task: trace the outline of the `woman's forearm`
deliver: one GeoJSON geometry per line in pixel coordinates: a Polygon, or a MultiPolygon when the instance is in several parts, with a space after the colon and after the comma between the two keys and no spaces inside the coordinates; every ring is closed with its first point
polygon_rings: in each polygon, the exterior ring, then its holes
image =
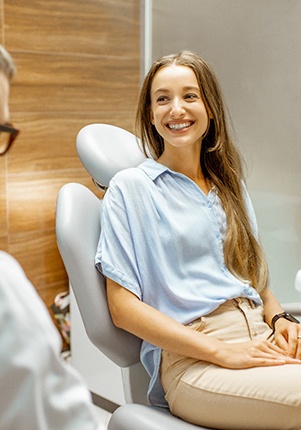
{"type": "Polygon", "coordinates": [[[264,294],[260,295],[263,301],[264,311],[264,315],[266,323],[271,327],[271,323],[272,319],[275,315],[280,313],[284,311],[282,307],[278,301],[275,297],[271,292],[270,290],[266,290],[264,294]]]}
{"type": "MultiPolygon", "coordinates": [[[[281,349],[265,340],[255,342],[251,341],[233,344],[223,342],[211,336],[206,335],[185,326],[150,306],[140,301],[138,297],[112,280],[107,279],[107,293],[110,312],[115,325],[162,349],[171,351],[180,355],[193,358],[204,361],[210,362],[228,368],[247,368],[257,366],[266,366],[295,362],[292,358],[286,356],[281,349]]],[[[269,302],[272,313],[278,306],[272,306],[272,298],[269,302]]]]}
{"type": "Polygon", "coordinates": [[[139,300],[136,296],[110,279],[107,279],[107,293],[110,312],[115,325],[163,349],[172,351],[179,354],[206,361],[213,361],[218,349],[223,343],[216,339],[207,336],[193,330],[179,323],[171,318],[139,300]]]}

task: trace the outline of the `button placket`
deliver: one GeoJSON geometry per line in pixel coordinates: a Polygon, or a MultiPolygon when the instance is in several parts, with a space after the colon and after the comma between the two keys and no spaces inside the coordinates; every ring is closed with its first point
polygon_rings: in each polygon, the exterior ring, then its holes
{"type": "Polygon", "coordinates": [[[213,190],[211,190],[207,197],[207,207],[210,212],[210,216],[213,226],[214,232],[217,242],[219,257],[220,263],[220,267],[223,272],[227,272],[227,269],[224,262],[223,243],[223,238],[221,232],[221,226],[217,210],[216,211],[215,206],[217,203],[217,196],[213,190]]]}

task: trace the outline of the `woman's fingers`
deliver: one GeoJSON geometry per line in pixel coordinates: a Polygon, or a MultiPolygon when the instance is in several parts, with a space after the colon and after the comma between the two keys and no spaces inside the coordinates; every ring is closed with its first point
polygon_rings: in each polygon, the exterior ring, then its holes
{"type": "Polygon", "coordinates": [[[262,362],[272,361],[270,362],[277,361],[280,363],[284,363],[292,360],[282,349],[277,346],[272,344],[267,341],[252,341],[249,348],[249,352],[252,357],[264,361],[262,362]]]}
{"type": "Polygon", "coordinates": [[[275,334],[275,339],[277,343],[278,346],[284,351],[288,353],[288,342],[285,336],[281,333],[276,335],[275,334]]]}
{"type": "Polygon", "coordinates": [[[296,334],[294,335],[289,337],[288,345],[287,347],[287,351],[288,355],[297,359],[301,359],[301,335],[296,334]]]}
{"type": "Polygon", "coordinates": [[[298,344],[295,357],[296,358],[300,360],[301,360],[301,335],[300,335],[297,340],[297,346],[298,344]]]}
{"type": "Polygon", "coordinates": [[[280,330],[276,330],[275,337],[276,342],[279,347],[286,351],[289,356],[294,358],[301,359],[301,330],[300,325],[290,323],[283,327],[280,325],[280,330]]]}
{"type": "Polygon", "coordinates": [[[271,343],[265,340],[259,341],[252,341],[234,345],[229,343],[226,347],[231,349],[231,354],[232,360],[225,365],[225,367],[240,368],[244,368],[262,366],[267,366],[287,364],[301,364],[301,360],[291,357],[283,350],[278,346],[271,343]]]}

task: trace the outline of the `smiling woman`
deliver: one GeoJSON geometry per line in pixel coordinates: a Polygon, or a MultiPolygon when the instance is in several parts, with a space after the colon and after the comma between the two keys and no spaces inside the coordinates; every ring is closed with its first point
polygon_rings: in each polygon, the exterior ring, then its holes
{"type": "Polygon", "coordinates": [[[167,407],[177,416],[196,424],[218,429],[289,429],[300,430],[301,414],[300,384],[301,380],[301,327],[283,316],[283,310],[269,289],[267,265],[259,241],[255,215],[244,181],[241,158],[228,130],[223,99],[216,76],[208,64],[195,54],[185,51],[175,55],[164,56],[154,63],[146,77],[140,95],[137,114],[137,124],[145,154],[151,153],[154,159],[148,159],[135,168],[127,169],[115,175],[104,197],[101,215],[102,229],[96,256],[96,266],[106,278],[109,309],[115,325],[143,339],[141,359],[151,377],[148,395],[152,405],[167,407]],[[273,327],[276,314],[279,318],[273,327]]]}

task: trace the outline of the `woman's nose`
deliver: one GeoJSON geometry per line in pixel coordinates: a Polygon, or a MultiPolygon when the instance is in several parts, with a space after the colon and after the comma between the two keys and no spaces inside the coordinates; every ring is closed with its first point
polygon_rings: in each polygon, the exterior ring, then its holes
{"type": "Polygon", "coordinates": [[[177,98],[175,98],[172,102],[171,111],[171,115],[175,117],[182,116],[185,111],[182,102],[177,98]]]}

